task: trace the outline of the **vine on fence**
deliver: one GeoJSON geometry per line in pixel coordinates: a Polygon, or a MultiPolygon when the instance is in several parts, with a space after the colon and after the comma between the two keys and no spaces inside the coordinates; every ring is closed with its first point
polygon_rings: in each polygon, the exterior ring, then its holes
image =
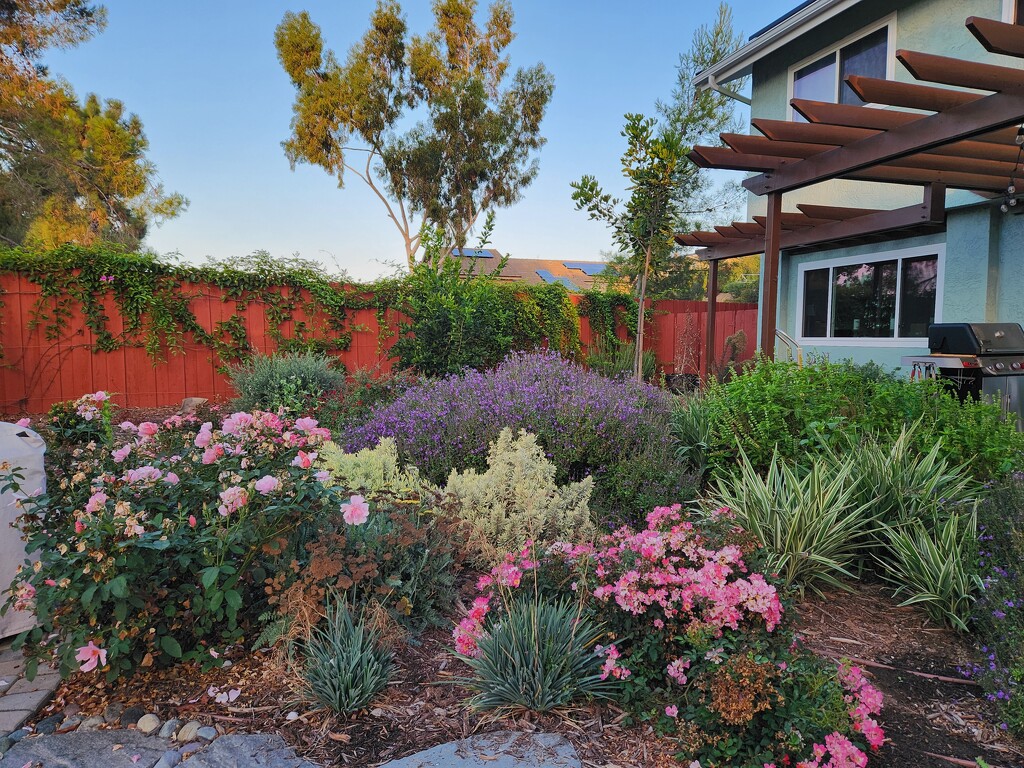
{"type": "Polygon", "coordinates": [[[182,353],[186,336],[213,352],[221,366],[249,358],[255,351],[240,313],[252,306],[261,306],[267,319],[268,333],[281,351],[339,352],[350,347],[353,331],[365,330],[350,323],[353,310],[374,309],[380,330],[378,340],[379,350],[396,332],[386,318],[388,310],[398,310],[412,320],[402,330],[412,330],[435,348],[420,355],[401,354],[410,342],[401,339],[395,352],[406,367],[415,359],[429,359],[452,342],[447,321],[430,323],[429,312],[450,313],[454,307],[435,292],[442,285],[466,312],[463,295],[489,299],[470,317],[486,344],[468,344],[469,355],[459,364],[484,365],[498,361],[508,350],[546,344],[573,358],[580,355],[579,316],[588,316],[595,334],[614,339],[616,322],[635,333],[636,300],[626,295],[590,291],[582,295],[578,309],[562,285],[512,285],[458,274],[457,263],[439,267],[433,278],[417,271],[403,279],[385,279],[369,285],[339,284],[312,264],[295,259],[275,260],[263,251],[233,262],[200,266],[173,263],[149,254],[130,253],[109,245],[86,247],[68,245],[46,253],[0,248],[0,272],[19,273],[41,289],[29,315],[29,328],[40,328],[47,341],[58,341],[77,309],[94,337],[93,352],[109,352],[128,346],[143,346],[154,363],[166,361],[167,353],[182,353]],[[221,290],[224,302],[235,302],[235,315],[205,328],[190,306],[205,285],[221,290]],[[123,322],[120,330],[113,328],[108,313],[115,310],[123,322]]]}

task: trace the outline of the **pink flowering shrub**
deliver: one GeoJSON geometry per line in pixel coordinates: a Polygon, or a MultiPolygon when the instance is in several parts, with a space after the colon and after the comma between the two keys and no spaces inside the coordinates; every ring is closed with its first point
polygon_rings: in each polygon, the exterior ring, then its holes
{"type": "Polygon", "coordinates": [[[855,667],[836,668],[803,651],[783,623],[783,608],[773,582],[755,569],[761,557],[757,543],[738,527],[727,509],[716,510],[710,520],[694,521],[678,505],[655,508],[642,531],[622,527],[591,545],[554,544],[542,552],[531,546],[509,556],[477,585],[481,593],[453,633],[457,652],[472,659],[479,651],[480,641],[501,621],[508,594],[539,592],[550,600],[572,594],[585,606],[585,615],[606,629],[595,651],[602,660],[601,677],[614,683],[619,702],[642,718],[654,721],[663,731],[679,735],[681,754],[704,765],[805,765],[809,768],[850,768],[866,764],[867,752],[881,745],[884,736],[874,717],[881,707],[881,695],[855,667]]]}
{"type": "MultiPolygon", "coordinates": [[[[162,423],[122,424],[117,428],[124,445],[103,441],[59,447],[51,462],[47,494],[26,500],[18,524],[30,551],[40,552],[38,564],[25,563],[16,581],[8,609],[35,607],[41,626],[22,634],[16,642],[27,647],[32,667],[41,660],[57,660],[65,673],[75,670],[105,674],[110,679],[144,667],[188,659],[212,663],[221,648],[242,640],[254,611],[263,605],[263,575],[284,557],[292,531],[326,510],[339,512],[345,490],[325,487],[308,461],[296,461],[300,456],[311,457],[331,435],[311,418],[293,422],[273,412],[232,413],[219,426],[190,417],[173,416],[162,423]]],[[[105,403],[85,398],[82,405],[101,413],[105,403]]]]}
{"type": "Polygon", "coordinates": [[[75,401],[58,402],[51,406],[44,423],[49,442],[63,444],[85,444],[91,441],[110,441],[112,434],[112,418],[111,399],[109,393],[101,391],[81,396],[75,401]]]}

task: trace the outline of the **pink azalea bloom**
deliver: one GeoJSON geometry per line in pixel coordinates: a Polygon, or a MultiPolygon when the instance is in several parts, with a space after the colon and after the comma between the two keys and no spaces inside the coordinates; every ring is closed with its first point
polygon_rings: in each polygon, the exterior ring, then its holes
{"type": "Polygon", "coordinates": [[[307,417],[296,419],[295,424],[296,428],[305,432],[315,429],[318,425],[318,421],[315,419],[307,417]]]}
{"type": "Polygon", "coordinates": [[[159,425],[153,422],[142,422],[138,427],[139,434],[145,437],[151,437],[157,434],[159,430],[159,425]]]}
{"type": "Polygon", "coordinates": [[[279,489],[281,485],[280,481],[275,477],[267,474],[255,482],[254,489],[262,495],[267,495],[279,489]]]}
{"type": "Polygon", "coordinates": [[[87,645],[79,648],[75,660],[82,662],[80,671],[87,672],[106,665],[107,651],[98,647],[90,640],[87,645]]]}
{"type": "Polygon", "coordinates": [[[97,403],[101,403],[109,399],[109,395],[103,391],[98,391],[91,396],[92,400],[97,403]]]}
{"type": "Polygon", "coordinates": [[[363,524],[367,521],[369,513],[369,506],[361,495],[354,495],[350,497],[350,502],[341,506],[341,510],[343,513],[343,518],[348,525],[359,525],[363,524]]]}
{"type": "Polygon", "coordinates": [[[31,423],[31,419],[27,417],[21,419],[16,422],[16,426],[21,427],[29,427],[31,423]]]}
{"type": "Polygon", "coordinates": [[[665,715],[671,718],[676,718],[678,715],[678,707],[675,705],[670,705],[665,708],[665,715]]]}
{"type": "Polygon", "coordinates": [[[195,528],[197,524],[197,520],[195,516],[191,514],[188,518],[188,523],[190,527],[195,528]]]}

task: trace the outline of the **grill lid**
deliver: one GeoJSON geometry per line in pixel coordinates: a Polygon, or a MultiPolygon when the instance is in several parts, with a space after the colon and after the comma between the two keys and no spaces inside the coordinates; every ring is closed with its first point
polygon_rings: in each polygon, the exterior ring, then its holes
{"type": "Polygon", "coordinates": [[[931,353],[976,355],[985,354],[1024,354],[1024,330],[1018,323],[941,323],[929,325],[928,343],[931,353]]]}

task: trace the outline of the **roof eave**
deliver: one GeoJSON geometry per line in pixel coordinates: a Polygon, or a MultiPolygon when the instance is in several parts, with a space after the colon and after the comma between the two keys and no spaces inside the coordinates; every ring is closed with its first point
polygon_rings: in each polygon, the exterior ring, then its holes
{"type": "Polygon", "coordinates": [[[696,75],[692,83],[698,90],[716,87],[750,75],[755,62],[780,48],[818,24],[858,4],[862,0],[818,0],[781,21],[753,39],[723,60],[696,75]]]}

